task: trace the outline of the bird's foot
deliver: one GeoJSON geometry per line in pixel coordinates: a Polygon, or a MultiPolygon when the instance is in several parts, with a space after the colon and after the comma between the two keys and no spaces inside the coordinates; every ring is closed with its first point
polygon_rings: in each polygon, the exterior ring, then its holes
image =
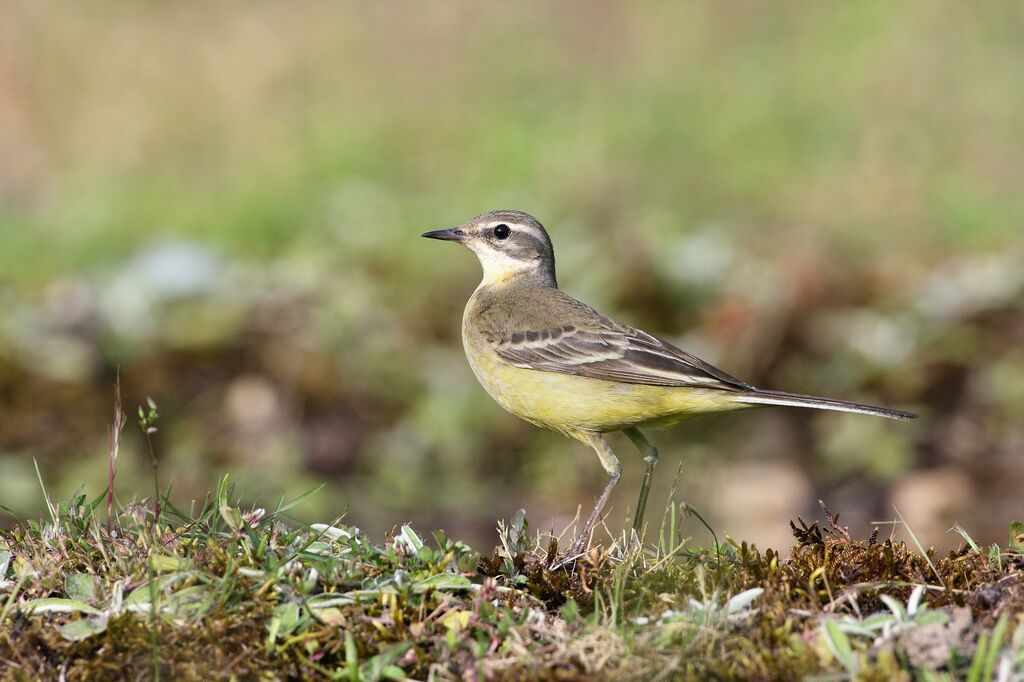
{"type": "Polygon", "coordinates": [[[574,562],[586,554],[589,536],[587,535],[581,535],[574,540],[567,551],[557,558],[551,566],[552,570],[564,567],[574,562]]]}

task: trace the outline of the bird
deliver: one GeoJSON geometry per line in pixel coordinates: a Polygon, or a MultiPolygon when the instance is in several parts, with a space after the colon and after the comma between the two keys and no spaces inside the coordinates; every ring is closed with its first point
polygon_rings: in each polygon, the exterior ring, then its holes
{"type": "Polygon", "coordinates": [[[645,462],[639,497],[633,515],[633,530],[640,535],[653,474],[660,454],[640,427],[670,426],[695,415],[763,406],[783,406],[839,411],[903,420],[916,418],[912,412],[847,401],[757,388],[717,368],[669,342],[603,314],[559,289],[556,277],[554,252],[549,233],[536,218],[519,210],[497,210],[481,214],[455,227],[425,232],[421,237],[456,242],[474,252],[482,267],[483,277],[468,301],[462,318],[462,340],[468,363],[481,386],[506,411],[536,426],[554,431],[591,447],[596,453],[609,479],[559,566],[584,554],[594,527],[621,475],[622,465],[603,435],[621,431],[635,445],[645,462]]]}

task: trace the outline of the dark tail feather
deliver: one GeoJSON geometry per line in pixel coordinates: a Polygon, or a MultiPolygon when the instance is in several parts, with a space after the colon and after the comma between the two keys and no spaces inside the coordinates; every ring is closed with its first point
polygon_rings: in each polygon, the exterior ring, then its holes
{"type": "Polygon", "coordinates": [[[738,402],[751,404],[789,406],[864,414],[899,420],[907,420],[917,418],[916,414],[905,411],[853,402],[775,391],[756,390],[752,392],[742,394],[735,399],[738,402]]]}

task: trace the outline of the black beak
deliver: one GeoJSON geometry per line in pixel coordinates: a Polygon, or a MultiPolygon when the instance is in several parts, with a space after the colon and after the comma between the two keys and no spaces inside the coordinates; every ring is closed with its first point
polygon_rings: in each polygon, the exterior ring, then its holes
{"type": "Polygon", "coordinates": [[[422,237],[441,240],[461,242],[466,239],[466,234],[459,228],[451,228],[447,229],[437,230],[425,232],[421,235],[422,237]]]}

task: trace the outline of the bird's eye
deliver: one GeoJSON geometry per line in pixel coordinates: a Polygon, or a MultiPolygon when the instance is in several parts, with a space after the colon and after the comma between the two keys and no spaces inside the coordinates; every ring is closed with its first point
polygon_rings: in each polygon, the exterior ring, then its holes
{"type": "Polygon", "coordinates": [[[510,236],[511,230],[509,226],[505,224],[498,224],[494,229],[494,234],[497,239],[502,240],[506,239],[510,236]]]}

